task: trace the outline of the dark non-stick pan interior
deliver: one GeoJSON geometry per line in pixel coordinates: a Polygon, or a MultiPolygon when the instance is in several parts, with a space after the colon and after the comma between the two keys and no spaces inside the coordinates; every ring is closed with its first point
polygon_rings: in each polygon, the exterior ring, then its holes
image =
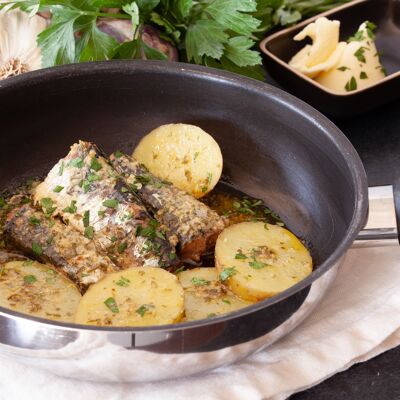
{"type": "Polygon", "coordinates": [[[346,139],[332,135],[336,128],[312,109],[300,102],[293,103],[293,98],[265,85],[258,91],[239,84],[234,80],[218,78],[203,71],[183,74],[178,66],[167,66],[161,63],[150,69],[143,63],[113,63],[113,65],[97,64],[44,71],[31,78],[27,75],[16,78],[0,86],[1,133],[0,140],[0,187],[5,188],[29,177],[45,174],[56,161],[67,153],[70,145],[80,139],[93,141],[108,153],[118,149],[131,152],[140,138],[152,129],[162,124],[174,122],[184,122],[198,125],[214,136],[221,147],[224,159],[224,174],[234,185],[247,194],[262,199],[279,214],[292,230],[311,244],[317,264],[321,264],[338,246],[344,238],[354,216],[357,192],[356,183],[359,166],[346,139]]]}

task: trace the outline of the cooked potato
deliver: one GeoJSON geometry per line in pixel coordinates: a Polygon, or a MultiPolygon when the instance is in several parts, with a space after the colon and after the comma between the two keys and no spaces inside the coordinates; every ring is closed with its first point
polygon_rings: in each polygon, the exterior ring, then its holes
{"type": "Polygon", "coordinates": [[[124,326],[142,326],[168,324],[181,321],[184,311],[184,301],[183,290],[176,276],[160,268],[140,267],[109,274],[96,283],[92,285],[84,295],[79,305],[75,320],[76,323],[95,325],[124,326]]]}
{"type": "Polygon", "coordinates": [[[184,289],[185,307],[185,313],[187,321],[202,319],[211,317],[231,312],[247,306],[253,303],[242,300],[232,293],[223,285],[219,279],[217,268],[195,268],[195,269],[184,271],[178,274],[179,280],[184,289]]]}
{"type": "Polygon", "coordinates": [[[214,188],[221,176],[223,164],[221,151],[216,141],[207,133],[197,126],[186,124],[169,124],[158,127],[143,138],[133,152],[133,157],[146,166],[150,172],[164,180],[171,182],[176,186],[197,198],[204,196],[214,188]]]}
{"type": "Polygon", "coordinates": [[[51,267],[51,266],[28,260],[26,261],[15,261],[9,262],[0,266],[0,305],[7,308],[24,313],[53,320],[68,322],[72,322],[74,318],[81,296],[75,285],[70,281],[51,267]]]}
{"type": "Polygon", "coordinates": [[[229,288],[241,298],[252,301],[261,300],[275,295],[295,284],[303,279],[312,272],[312,259],[307,249],[292,233],[282,227],[261,222],[242,222],[226,228],[218,237],[215,250],[216,266],[220,273],[220,277],[227,282],[229,288]]]}

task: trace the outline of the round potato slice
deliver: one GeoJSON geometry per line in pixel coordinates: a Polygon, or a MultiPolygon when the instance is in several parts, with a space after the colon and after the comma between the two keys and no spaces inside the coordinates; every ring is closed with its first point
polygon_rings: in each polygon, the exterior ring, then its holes
{"type": "Polygon", "coordinates": [[[252,302],[245,301],[239,298],[231,292],[223,285],[219,279],[217,268],[195,268],[195,269],[184,271],[178,274],[179,280],[184,289],[185,307],[185,316],[187,321],[209,318],[234,311],[252,304],[252,302]]]}
{"type": "Polygon", "coordinates": [[[66,322],[72,322],[74,318],[81,296],[78,290],[74,284],[50,266],[29,260],[24,261],[15,261],[9,262],[0,266],[0,305],[13,310],[39,317],[66,322]]]}
{"type": "Polygon", "coordinates": [[[133,152],[133,157],[146,166],[152,174],[171,183],[197,198],[204,196],[214,188],[221,176],[223,164],[222,154],[218,143],[207,133],[197,126],[186,124],[168,124],[156,128],[144,137],[133,152]]]}
{"type": "Polygon", "coordinates": [[[89,288],[82,298],[76,314],[75,323],[107,326],[144,326],[168,324],[180,321],[184,313],[184,301],[183,290],[176,276],[160,268],[140,267],[117,272],[107,275],[89,288]]]}
{"type": "Polygon", "coordinates": [[[255,301],[274,296],[300,281],[312,272],[312,259],[307,249],[292,233],[282,227],[261,222],[242,222],[226,228],[217,239],[215,251],[216,266],[220,273],[221,279],[225,280],[231,290],[243,299],[255,301]]]}

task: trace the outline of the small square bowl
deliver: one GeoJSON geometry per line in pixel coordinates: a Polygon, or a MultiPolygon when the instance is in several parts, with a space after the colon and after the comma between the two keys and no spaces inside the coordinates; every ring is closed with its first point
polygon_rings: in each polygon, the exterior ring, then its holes
{"type": "Polygon", "coordinates": [[[326,114],[336,117],[347,117],[362,113],[383,105],[400,97],[400,0],[357,0],[313,17],[287,29],[282,30],[267,37],[260,44],[261,51],[265,54],[264,63],[267,70],[273,78],[290,92],[326,114]],[[384,79],[366,88],[343,94],[335,93],[290,67],[288,63],[292,56],[305,46],[304,42],[296,42],[292,38],[307,25],[322,16],[340,21],[340,40],[344,40],[355,33],[362,22],[369,20],[377,25],[375,42],[378,51],[381,55],[381,61],[388,74],[384,79]]]}

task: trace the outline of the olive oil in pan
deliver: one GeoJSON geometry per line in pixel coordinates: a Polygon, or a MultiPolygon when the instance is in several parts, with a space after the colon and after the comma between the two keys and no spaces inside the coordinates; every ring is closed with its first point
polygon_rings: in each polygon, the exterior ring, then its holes
{"type": "MultiPolygon", "coordinates": [[[[281,226],[285,225],[277,214],[264,204],[262,200],[253,198],[249,196],[237,189],[226,183],[220,182],[210,194],[201,199],[208,206],[219,214],[225,217],[229,225],[241,222],[254,221],[263,221],[267,223],[281,226]]],[[[213,250],[203,255],[198,266],[209,267],[214,267],[214,252],[213,250]]]]}

